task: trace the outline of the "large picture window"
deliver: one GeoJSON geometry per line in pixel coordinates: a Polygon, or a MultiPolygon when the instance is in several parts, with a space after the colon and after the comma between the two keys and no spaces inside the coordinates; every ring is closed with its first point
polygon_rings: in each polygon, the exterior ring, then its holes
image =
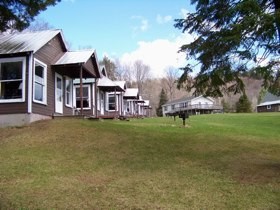
{"type": "Polygon", "coordinates": [[[89,109],[91,108],[90,97],[90,86],[88,85],[84,85],[83,88],[83,96],[84,97],[80,98],[80,87],[75,87],[76,104],[76,108],[81,108],[81,104],[83,104],[83,109],[89,109]]]}
{"type": "Polygon", "coordinates": [[[23,102],[25,97],[25,58],[20,57],[22,58],[14,58],[0,59],[0,102],[23,102]]]}
{"type": "Polygon", "coordinates": [[[43,63],[35,59],[34,76],[34,92],[33,97],[35,102],[43,103],[46,104],[47,100],[47,90],[46,86],[47,80],[46,76],[47,66],[43,63]]]}
{"type": "Polygon", "coordinates": [[[66,80],[65,95],[65,102],[66,106],[72,107],[72,95],[73,83],[72,79],[67,78],[66,80]]]}

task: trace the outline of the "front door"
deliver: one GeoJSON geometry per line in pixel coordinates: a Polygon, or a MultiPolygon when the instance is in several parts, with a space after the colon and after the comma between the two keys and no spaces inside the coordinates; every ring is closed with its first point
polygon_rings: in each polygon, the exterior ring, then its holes
{"type": "Polygon", "coordinates": [[[61,113],[62,115],[63,111],[63,83],[62,76],[58,74],[56,74],[55,77],[55,112],[57,113],[61,113]]]}

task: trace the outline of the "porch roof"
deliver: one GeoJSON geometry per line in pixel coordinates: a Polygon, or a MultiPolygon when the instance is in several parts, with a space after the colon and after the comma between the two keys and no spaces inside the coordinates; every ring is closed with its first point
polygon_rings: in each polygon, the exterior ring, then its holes
{"type": "Polygon", "coordinates": [[[129,99],[138,99],[139,97],[139,93],[138,88],[127,88],[124,94],[124,98],[129,99]]]}
{"type": "Polygon", "coordinates": [[[143,104],[145,103],[145,100],[142,99],[142,96],[139,96],[139,99],[135,102],[143,104]]]}
{"type": "Polygon", "coordinates": [[[270,101],[264,102],[256,106],[258,107],[262,106],[266,106],[271,105],[280,104],[280,100],[276,100],[274,101],[270,101]]]}
{"type": "Polygon", "coordinates": [[[53,65],[52,65],[55,69],[55,70],[64,75],[69,76],[73,78],[79,78],[80,76],[80,71],[81,67],[84,71],[83,72],[83,78],[100,78],[100,72],[95,50],[85,50],[83,51],[73,51],[65,52],[63,56],[53,65]]]}
{"type": "Polygon", "coordinates": [[[123,89],[118,85],[108,78],[107,77],[103,77],[98,80],[97,85],[101,90],[108,92],[118,91],[119,92],[124,92],[124,89],[123,89]]]}

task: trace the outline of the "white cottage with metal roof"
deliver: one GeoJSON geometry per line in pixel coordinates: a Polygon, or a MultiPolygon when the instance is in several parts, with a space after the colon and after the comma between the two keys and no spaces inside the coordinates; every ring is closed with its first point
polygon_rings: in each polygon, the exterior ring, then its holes
{"type": "Polygon", "coordinates": [[[204,114],[211,113],[214,111],[221,111],[222,107],[218,105],[215,105],[215,101],[211,98],[210,97],[198,96],[186,96],[188,97],[183,97],[179,99],[167,102],[166,104],[162,105],[162,108],[163,116],[176,116],[180,114],[181,113],[187,113],[191,115],[198,114],[204,114]]]}

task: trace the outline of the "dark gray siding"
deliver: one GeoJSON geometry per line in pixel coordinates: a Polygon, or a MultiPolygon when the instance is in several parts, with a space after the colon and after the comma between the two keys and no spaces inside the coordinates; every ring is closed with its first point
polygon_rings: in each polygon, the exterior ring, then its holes
{"type": "Polygon", "coordinates": [[[51,65],[55,63],[63,54],[65,52],[60,35],[58,35],[51,40],[43,47],[40,50],[35,53],[34,57],[47,65],[47,105],[43,105],[38,103],[33,102],[32,108],[32,112],[38,114],[46,115],[50,116],[54,114],[55,110],[55,72],[52,70],[51,65]]]}
{"type": "Polygon", "coordinates": [[[275,104],[270,106],[272,107],[269,109],[268,110],[268,106],[261,106],[257,107],[257,111],[260,112],[280,112],[280,104],[275,104]]]}

